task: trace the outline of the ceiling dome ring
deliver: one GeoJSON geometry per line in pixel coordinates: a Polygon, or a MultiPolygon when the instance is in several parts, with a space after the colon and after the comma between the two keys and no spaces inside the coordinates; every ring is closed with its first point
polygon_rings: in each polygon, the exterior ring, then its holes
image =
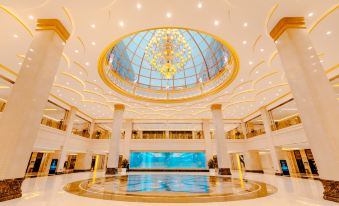
{"type": "MultiPolygon", "coordinates": [[[[98,71],[101,78],[105,83],[109,87],[120,94],[138,100],[159,103],[177,103],[197,100],[218,93],[229,85],[236,77],[239,71],[240,63],[237,54],[231,45],[222,39],[214,35],[199,30],[181,27],[158,27],[138,31],[122,36],[107,46],[102,53],[98,62],[98,71]],[[191,52],[185,61],[185,65],[181,64],[176,64],[183,67],[176,69],[177,73],[172,73],[170,78],[154,67],[154,62],[150,62],[146,57],[145,51],[149,44],[163,40],[153,38],[157,32],[164,32],[172,30],[181,34],[181,41],[191,52]]],[[[182,58],[179,53],[175,55],[182,58]]]]}

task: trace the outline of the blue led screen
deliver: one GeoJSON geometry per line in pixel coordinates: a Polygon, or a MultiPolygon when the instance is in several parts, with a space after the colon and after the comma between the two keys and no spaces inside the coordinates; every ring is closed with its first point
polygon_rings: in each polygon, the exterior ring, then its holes
{"type": "Polygon", "coordinates": [[[206,159],[205,152],[131,152],[130,157],[130,168],[141,169],[163,169],[161,168],[168,169],[206,169],[206,159]]]}

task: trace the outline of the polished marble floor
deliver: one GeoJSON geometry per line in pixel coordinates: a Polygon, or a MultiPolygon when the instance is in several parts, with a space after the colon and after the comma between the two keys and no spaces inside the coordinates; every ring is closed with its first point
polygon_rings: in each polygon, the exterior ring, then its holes
{"type": "MultiPolygon", "coordinates": [[[[131,202],[126,203],[121,201],[103,200],[78,196],[64,191],[64,186],[71,182],[88,179],[92,178],[93,174],[88,172],[89,173],[79,173],[46,177],[41,177],[26,179],[23,184],[23,197],[21,198],[5,202],[1,202],[0,205],[17,206],[58,206],[79,205],[83,206],[104,205],[127,206],[146,205],[168,205],[168,203],[153,203],[131,202]]],[[[297,178],[281,177],[269,175],[246,173],[245,178],[255,181],[265,182],[274,186],[277,188],[277,192],[269,196],[250,200],[243,200],[228,202],[202,203],[171,203],[171,205],[198,205],[211,206],[215,205],[248,206],[258,205],[263,206],[295,206],[337,206],[337,203],[327,201],[322,199],[322,186],[320,182],[316,180],[305,179],[297,178]]],[[[97,173],[98,178],[105,175],[102,173],[97,173]]],[[[233,177],[237,178],[238,174],[233,171],[233,177]]]]}
{"type": "Polygon", "coordinates": [[[273,194],[278,190],[273,186],[262,182],[219,176],[210,176],[207,174],[154,174],[148,173],[146,174],[132,174],[121,176],[111,176],[78,181],[67,184],[64,188],[64,190],[73,194],[86,197],[109,200],[113,200],[133,202],[166,203],[191,203],[214,202],[221,202],[242,200],[259,198],[273,194]]]}

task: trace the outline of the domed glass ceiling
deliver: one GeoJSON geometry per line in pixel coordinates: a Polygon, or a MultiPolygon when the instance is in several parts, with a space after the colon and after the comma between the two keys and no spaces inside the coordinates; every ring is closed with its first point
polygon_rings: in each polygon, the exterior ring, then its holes
{"type": "Polygon", "coordinates": [[[178,90],[195,87],[197,85],[207,82],[215,77],[220,72],[225,69],[225,65],[229,63],[230,53],[226,46],[211,36],[197,31],[184,29],[175,29],[188,45],[190,49],[190,55],[180,69],[178,69],[174,75],[169,78],[165,76],[156,68],[150,62],[145,51],[154,36],[163,29],[154,29],[135,33],[123,39],[113,46],[106,54],[106,59],[112,72],[117,74],[123,79],[133,84],[143,88],[149,88],[155,90],[178,90]]]}
{"type": "Polygon", "coordinates": [[[211,94],[215,94],[223,89],[235,79],[239,69],[239,63],[237,55],[230,45],[220,38],[204,32],[191,29],[166,27],[145,30],[133,33],[120,38],[109,45],[102,53],[99,59],[98,70],[100,76],[105,83],[114,90],[122,95],[145,101],[168,103],[182,102],[195,99],[201,98],[211,94]]]}

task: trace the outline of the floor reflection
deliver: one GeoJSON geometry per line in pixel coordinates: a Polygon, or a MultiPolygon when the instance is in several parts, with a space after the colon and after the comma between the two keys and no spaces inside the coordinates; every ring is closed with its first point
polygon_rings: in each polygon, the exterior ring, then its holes
{"type": "Polygon", "coordinates": [[[270,185],[260,182],[244,180],[245,179],[235,179],[228,177],[200,175],[172,174],[131,174],[127,176],[116,176],[97,178],[94,182],[92,178],[67,184],[64,189],[68,192],[78,195],[88,197],[101,199],[127,201],[144,202],[216,202],[250,199],[267,196],[276,192],[276,188],[270,185]]]}

